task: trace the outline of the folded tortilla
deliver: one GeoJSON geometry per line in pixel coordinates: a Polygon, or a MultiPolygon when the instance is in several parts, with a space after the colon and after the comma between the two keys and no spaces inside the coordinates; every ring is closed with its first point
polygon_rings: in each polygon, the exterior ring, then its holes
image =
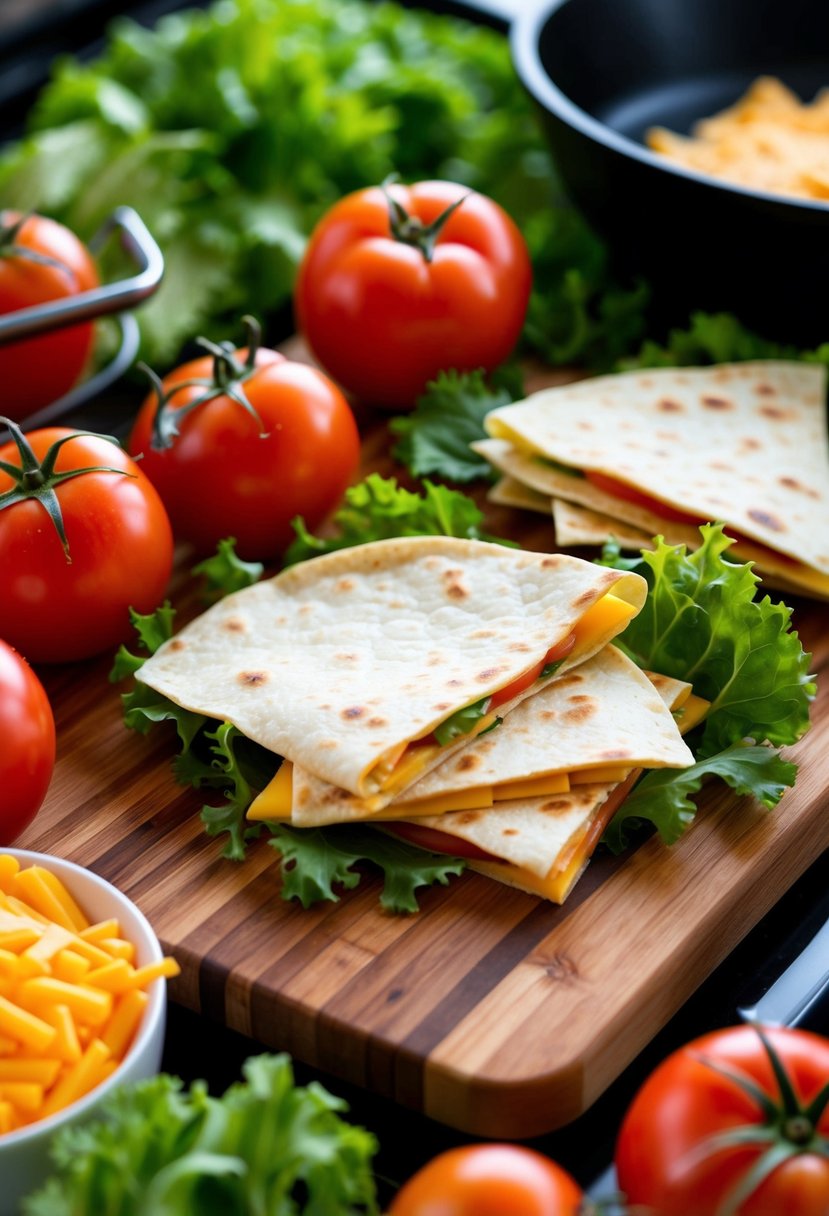
{"type": "MultiPolygon", "coordinates": [[[[635,782],[639,771],[635,767],[623,781],[573,785],[568,793],[524,798],[499,804],[488,810],[472,810],[404,821],[417,828],[426,827],[440,833],[446,841],[446,851],[452,852],[452,840],[462,841],[490,855],[491,859],[468,859],[469,867],[494,879],[559,903],[563,902],[587,864],[609,820],[635,782]]],[[[649,676],[664,705],[678,714],[679,729],[685,734],[701,720],[709,705],[691,693],[690,685],[664,676],[649,676]]]]}
{"type": "MultiPolygon", "coordinates": [[[[615,646],[607,645],[599,653],[555,680],[517,706],[497,729],[480,736],[414,783],[405,793],[374,814],[360,800],[350,797],[318,807],[293,797],[293,782],[307,782],[307,773],[285,761],[278,776],[255,800],[247,814],[250,819],[288,820],[301,827],[365,819],[369,821],[434,816],[456,811],[500,806],[517,798],[566,793],[578,784],[622,781],[633,768],[685,767],[694,762],[671,713],[651,680],[615,646]]],[[[690,685],[681,686],[690,695],[690,685]]]]}
{"type": "Polygon", "coordinates": [[[603,474],[699,521],[720,520],[740,533],[733,554],[808,594],[829,599],[829,443],[826,431],[825,370],[822,366],[783,361],[760,361],[706,368],[646,370],[601,377],[539,392],[522,402],[491,411],[485,422],[491,439],[472,445],[499,469],[541,493],[585,506],[669,541],[698,547],[700,540],[696,523],[666,519],[656,508],[612,494],[580,474],[586,471],[603,474]]]}
{"type": "MultiPolygon", "coordinates": [[[[600,650],[642,607],[648,586],[640,576],[604,568],[568,555],[531,553],[490,543],[443,537],[418,537],[381,541],[338,551],[291,568],[221,600],[165,644],[136,672],[139,680],[185,708],[233,723],[242,733],[306,770],[333,791],[348,792],[379,808],[495,721],[495,713],[479,715],[473,731],[442,747],[429,740],[436,728],[459,710],[475,706],[537,668],[551,648],[575,636],[575,644],[558,669],[563,673],[600,650]]],[[[500,717],[545,683],[538,678],[497,710],[500,717]]]]}

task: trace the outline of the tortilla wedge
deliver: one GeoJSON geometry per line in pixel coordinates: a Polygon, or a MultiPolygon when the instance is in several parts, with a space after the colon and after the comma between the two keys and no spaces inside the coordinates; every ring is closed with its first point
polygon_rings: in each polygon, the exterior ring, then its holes
{"type": "Polygon", "coordinates": [[[372,814],[363,801],[348,797],[320,808],[295,797],[293,786],[308,790],[308,776],[301,768],[284,763],[277,779],[254,801],[247,815],[251,819],[290,820],[295,827],[306,827],[364,819],[368,821],[434,816],[458,810],[497,808],[522,796],[565,794],[579,784],[623,780],[633,768],[687,767],[694,758],[682,739],[675,720],[651,680],[617,648],[611,645],[556,679],[517,706],[497,729],[475,739],[420,779],[394,801],[372,814]]]}
{"type": "MultiPolygon", "coordinates": [[[[492,860],[468,859],[468,867],[496,880],[561,904],[585,868],[609,820],[639,775],[635,768],[624,781],[574,785],[567,794],[520,799],[486,810],[457,812],[408,822],[418,828],[428,827],[447,837],[447,852],[451,852],[451,839],[462,841],[491,855],[492,860]]],[[[681,732],[687,733],[705,714],[708,704],[691,693],[689,684],[662,676],[651,676],[654,686],[667,707],[683,713],[679,720],[681,732]]]]}
{"type": "MultiPolygon", "coordinates": [[[[443,537],[419,537],[387,540],[338,551],[291,568],[221,600],[165,644],[139,669],[136,678],[185,708],[233,723],[243,734],[314,774],[338,798],[345,790],[377,809],[496,720],[484,703],[538,667],[552,646],[576,640],[559,666],[562,672],[588,659],[622,629],[643,604],[647,587],[641,576],[605,569],[569,555],[531,553],[490,543],[443,537]],[[427,740],[457,711],[480,706],[473,728],[442,747],[427,740]]],[[[544,682],[537,678],[497,709],[502,716],[544,682]]]]}
{"type": "Polygon", "coordinates": [[[673,543],[700,544],[695,521],[721,520],[739,533],[733,555],[807,594],[829,599],[829,444],[826,433],[825,370],[822,366],[782,361],[760,361],[699,369],[660,369],[606,376],[536,393],[525,401],[492,411],[485,421],[491,439],[472,445],[500,470],[540,492],[588,507],[673,543]],[[666,513],[609,492],[583,476],[584,471],[603,474],[664,505],[666,513]],[[668,517],[678,510],[689,522],[668,517]]]}

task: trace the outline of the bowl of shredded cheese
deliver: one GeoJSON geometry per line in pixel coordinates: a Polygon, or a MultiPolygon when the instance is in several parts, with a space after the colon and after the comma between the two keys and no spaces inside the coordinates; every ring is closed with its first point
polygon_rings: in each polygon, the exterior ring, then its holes
{"type": "Polygon", "coordinates": [[[56,1130],[87,1116],[113,1088],[157,1073],[160,1065],[165,1031],[166,979],[178,973],[176,961],[165,956],[150,924],[135,904],[103,878],[73,863],[26,850],[8,849],[0,852],[0,1177],[0,1215],[15,1216],[20,1199],[48,1175],[49,1146],[56,1130]]]}

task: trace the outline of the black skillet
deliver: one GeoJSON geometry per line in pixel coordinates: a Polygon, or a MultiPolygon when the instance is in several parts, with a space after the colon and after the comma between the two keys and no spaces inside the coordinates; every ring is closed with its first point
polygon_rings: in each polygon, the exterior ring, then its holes
{"type": "Polygon", "coordinates": [[[676,167],[643,146],[644,132],[655,123],[686,134],[696,118],[709,115],[735,101],[758,74],[775,74],[807,100],[829,82],[829,3],[825,0],[457,0],[450,7],[509,25],[516,72],[538,105],[560,174],[570,195],[609,243],[619,271],[642,275],[654,286],[657,323],[681,322],[691,309],[729,310],[766,336],[803,345],[829,340],[829,203],[793,200],[735,186],[676,167]]]}

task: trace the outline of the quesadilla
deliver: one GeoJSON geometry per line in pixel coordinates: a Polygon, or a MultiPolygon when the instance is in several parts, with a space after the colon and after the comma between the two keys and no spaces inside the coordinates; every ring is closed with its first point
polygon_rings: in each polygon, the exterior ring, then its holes
{"type": "Polygon", "coordinates": [[[309,789],[307,773],[285,761],[273,782],[255,799],[248,812],[249,820],[288,820],[300,828],[355,820],[402,819],[433,816],[460,810],[481,809],[539,795],[565,794],[579,784],[623,781],[633,768],[687,767],[694,759],[681,737],[674,718],[647,676],[615,646],[610,645],[522,702],[506,718],[499,729],[480,736],[424,776],[391,803],[373,814],[360,799],[344,798],[317,806],[308,800],[295,798],[293,785],[309,789]]]}
{"type": "Polygon", "coordinates": [[[472,446],[500,470],[538,491],[591,508],[654,535],[660,533],[671,543],[699,544],[698,523],[719,519],[735,539],[734,557],[754,561],[758,570],[806,593],[829,599],[829,444],[826,431],[825,370],[822,366],[782,361],[761,361],[698,369],[660,369],[606,376],[536,393],[525,401],[491,411],[484,422],[491,439],[472,446]]]}
{"type": "MultiPolygon", "coordinates": [[[[387,830],[425,848],[465,858],[470,868],[496,880],[561,904],[584,870],[608,824],[641,773],[635,768],[622,780],[573,785],[568,793],[515,799],[488,810],[469,810],[385,825],[387,830]]],[[[704,717],[709,704],[692,693],[690,684],[659,675],[649,676],[665,705],[677,714],[680,730],[686,734],[704,717]]]]}
{"type": "Polygon", "coordinates": [[[648,585],[640,576],[607,569],[568,555],[530,553],[490,543],[443,537],[418,537],[375,542],[316,558],[224,598],[159,648],[135,677],[186,709],[233,723],[243,734],[314,775],[334,801],[349,792],[376,811],[476,735],[497,726],[498,720],[551,679],[591,657],[622,629],[643,604],[648,585]]]}

